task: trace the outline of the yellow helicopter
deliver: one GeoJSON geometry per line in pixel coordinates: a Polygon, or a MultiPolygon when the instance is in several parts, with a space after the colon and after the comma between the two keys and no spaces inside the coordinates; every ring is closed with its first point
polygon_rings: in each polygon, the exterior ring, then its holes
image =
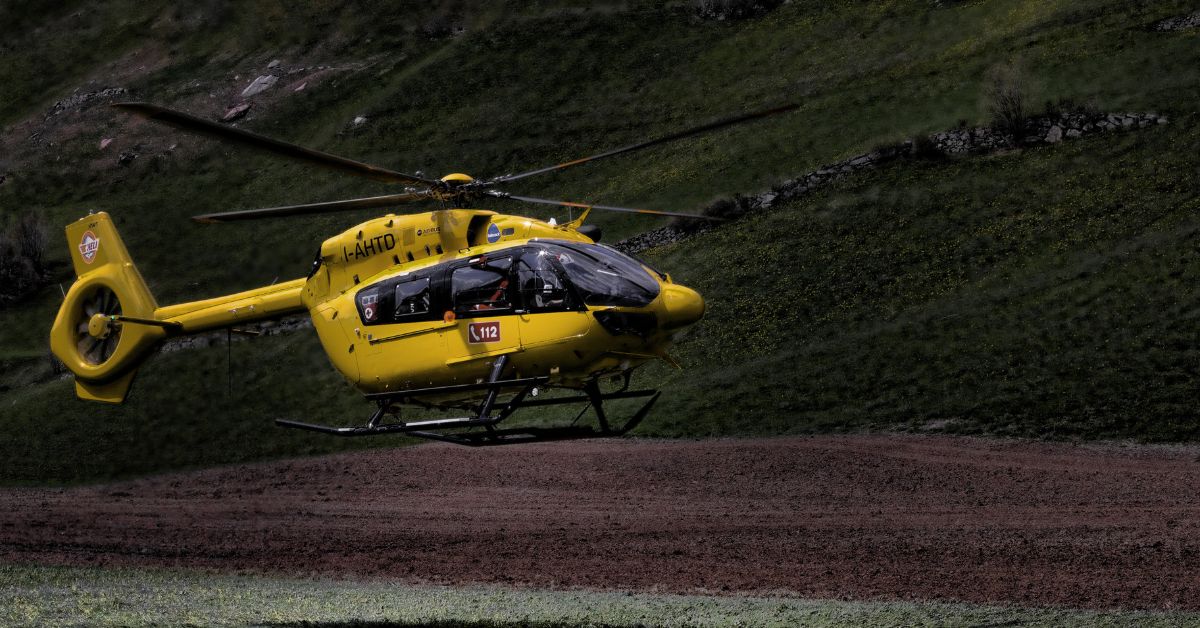
{"type": "Polygon", "coordinates": [[[407,186],[401,194],[195,216],[193,220],[210,223],[395,206],[424,200],[441,208],[424,213],[375,217],[325,241],[307,277],[216,298],[159,307],[106,212],[91,213],[65,228],[77,279],[68,291],[50,332],[51,350],[75,376],[76,394],[84,400],[123,403],[139,365],[166,339],[307,312],[332,365],[378,407],[363,426],[339,427],[277,419],[279,425],[341,436],[359,436],[397,433],[473,446],[622,435],[637,426],[661,394],[653,390],[628,390],[634,369],[650,360],[665,359],[674,335],[702,318],[705,307],[700,295],[647,264],[600,243],[599,229],[583,223],[591,209],[698,218],[703,216],[518,196],[495,189],[499,185],[796,109],[796,104],[729,118],[588,157],[530,171],[480,180],[458,173],[433,180],[339,157],[146,103],[120,103],[112,106],[156,122],[346,173],[407,186]],[[597,425],[499,428],[518,408],[583,403],[593,408],[597,425]],[[566,224],[463,207],[481,198],[579,208],[582,215],[566,224]],[[604,413],[606,400],[647,398],[631,418],[615,426],[604,413]],[[404,407],[466,410],[464,417],[404,421],[399,415],[404,407]],[[619,383],[617,390],[602,390],[602,379],[619,383]]]}

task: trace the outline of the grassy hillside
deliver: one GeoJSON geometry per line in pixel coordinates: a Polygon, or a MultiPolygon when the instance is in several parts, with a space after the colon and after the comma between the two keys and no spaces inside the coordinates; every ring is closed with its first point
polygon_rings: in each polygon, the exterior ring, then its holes
{"type": "MultiPolygon", "coordinates": [[[[122,117],[98,105],[47,115],[74,92],[124,86],[129,96],[217,117],[274,58],[285,73],[276,87],[256,98],[243,127],[399,169],[489,175],[558,162],[724,115],[782,102],[802,102],[800,111],[672,146],[532,180],[511,192],[692,211],[716,196],[755,191],[818,166],[915,134],[987,121],[981,97],[984,75],[998,62],[1022,67],[1029,102],[1067,99],[1103,110],[1158,111],[1173,119],[1164,127],[959,162],[909,160],[652,254],[662,267],[707,295],[711,314],[678,347],[684,373],[656,367],[648,375],[669,391],[640,433],[679,436],[902,428],[1068,437],[1195,439],[1200,426],[1193,403],[1196,234],[1198,32],[1158,33],[1146,28],[1159,19],[1195,10],[1186,2],[992,0],[972,2],[789,3],[759,19],[734,22],[698,21],[687,3],[495,3],[485,8],[415,3],[359,10],[313,2],[300,9],[268,2],[259,13],[205,6],[166,10],[130,2],[6,6],[3,68],[0,209],[7,224],[22,210],[38,210],[56,229],[92,208],[116,214],[126,243],[161,303],[208,296],[302,275],[319,241],[369,216],[370,212],[213,228],[185,220],[194,213],[381,193],[388,189],[233,150],[122,117]],[[121,151],[139,155],[126,167],[116,165],[121,151]]],[[[224,347],[158,356],[142,370],[130,405],[110,409],[74,401],[69,382],[50,378],[45,339],[61,292],[53,284],[0,315],[0,405],[9,437],[0,447],[0,481],[77,481],[358,445],[273,429],[275,416],[328,420],[358,417],[365,407],[327,366],[313,338],[301,335],[234,345],[234,392],[227,394],[224,347]]],[[[612,238],[661,224],[643,217],[597,216],[612,238]]],[[[53,239],[54,283],[69,284],[65,245],[53,239]]]]}
{"type": "Polygon", "coordinates": [[[778,210],[657,253],[656,260],[709,297],[710,313],[678,351],[689,371],[661,375],[661,386],[675,391],[673,417],[660,415],[645,432],[669,435],[803,432],[862,429],[928,429],[1021,436],[1195,440],[1200,434],[1193,397],[1200,363],[1194,330],[1200,304],[1192,287],[1200,276],[1200,203],[1194,187],[1199,164],[1190,150],[1200,139],[1191,114],[1171,128],[1157,127],[1136,137],[1100,137],[1051,148],[957,163],[902,163],[778,210]]]}

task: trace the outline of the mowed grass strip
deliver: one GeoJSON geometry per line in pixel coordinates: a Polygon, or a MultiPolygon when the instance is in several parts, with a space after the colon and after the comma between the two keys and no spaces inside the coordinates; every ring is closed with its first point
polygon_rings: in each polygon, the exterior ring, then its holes
{"type": "Polygon", "coordinates": [[[1200,614],[1163,611],[1102,612],[1070,609],[987,606],[933,602],[858,602],[769,597],[682,595],[618,592],[528,590],[493,587],[408,586],[393,583],[295,579],[156,570],[74,568],[0,565],[0,624],[15,625],[147,626],[152,625],[259,626],[713,626],[736,625],[771,626],[940,626],[949,625],[1172,626],[1200,624],[1200,614]]]}

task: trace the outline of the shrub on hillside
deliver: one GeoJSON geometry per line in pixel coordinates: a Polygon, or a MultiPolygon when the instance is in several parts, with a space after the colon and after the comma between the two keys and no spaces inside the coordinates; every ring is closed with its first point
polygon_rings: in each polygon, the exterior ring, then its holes
{"type": "Polygon", "coordinates": [[[42,285],[46,275],[46,260],[47,232],[44,221],[36,214],[28,213],[23,215],[4,233],[0,235],[0,305],[6,305],[42,285]]]}
{"type": "Polygon", "coordinates": [[[1097,118],[1103,115],[1097,105],[1093,102],[1081,104],[1069,98],[1060,98],[1056,100],[1045,100],[1043,115],[1049,118],[1054,119],[1073,114],[1081,115],[1091,118],[1097,118]]]}
{"type": "Polygon", "coordinates": [[[1016,140],[1021,140],[1027,117],[1024,80],[1018,67],[1011,64],[999,64],[992,67],[986,74],[984,88],[984,100],[993,128],[1016,140]]]}
{"type": "Polygon", "coordinates": [[[931,160],[939,160],[946,159],[947,156],[945,152],[939,148],[936,141],[928,135],[918,134],[912,138],[910,156],[916,159],[931,160]]]}
{"type": "Polygon", "coordinates": [[[47,228],[41,217],[33,213],[25,213],[18,221],[13,230],[13,238],[22,256],[29,260],[39,272],[45,270],[45,255],[47,244],[47,228]]]}
{"type": "Polygon", "coordinates": [[[700,19],[719,20],[737,20],[758,17],[767,13],[781,5],[783,0],[694,0],[693,5],[694,11],[700,19]]]}
{"type": "MultiPolygon", "coordinates": [[[[757,198],[736,194],[732,197],[725,197],[717,199],[711,202],[700,211],[701,215],[729,221],[737,219],[758,207],[757,198]]],[[[692,233],[708,229],[713,225],[712,221],[681,218],[674,218],[670,224],[671,227],[683,233],[692,233]]]]}
{"type": "Polygon", "coordinates": [[[462,32],[465,28],[465,22],[463,18],[464,9],[461,2],[443,2],[435,12],[424,21],[418,29],[419,33],[428,39],[442,39],[454,36],[462,32]]]}
{"type": "Polygon", "coordinates": [[[721,198],[714,201],[707,206],[701,211],[703,215],[726,220],[732,220],[741,217],[756,207],[755,198],[744,196],[736,193],[732,198],[721,198]]]}
{"type": "Polygon", "coordinates": [[[432,39],[442,39],[453,36],[463,29],[458,19],[451,15],[445,14],[439,14],[432,17],[423,24],[419,29],[421,34],[427,38],[432,39]]]}

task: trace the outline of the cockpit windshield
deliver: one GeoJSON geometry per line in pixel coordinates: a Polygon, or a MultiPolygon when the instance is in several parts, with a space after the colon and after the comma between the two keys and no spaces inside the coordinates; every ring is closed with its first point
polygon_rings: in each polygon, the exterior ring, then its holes
{"type": "Polygon", "coordinates": [[[566,271],[569,279],[587,305],[601,306],[605,305],[639,307],[647,305],[655,299],[659,292],[659,284],[646,270],[641,263],[615,250],[597,245],[573,243],[541,243],[543,247],[553,255],[566,271]]]}

